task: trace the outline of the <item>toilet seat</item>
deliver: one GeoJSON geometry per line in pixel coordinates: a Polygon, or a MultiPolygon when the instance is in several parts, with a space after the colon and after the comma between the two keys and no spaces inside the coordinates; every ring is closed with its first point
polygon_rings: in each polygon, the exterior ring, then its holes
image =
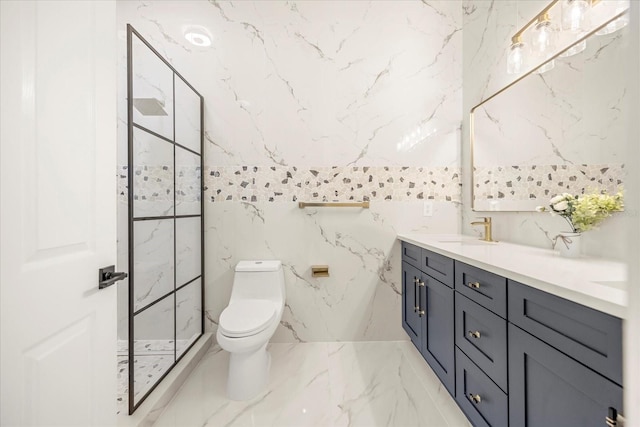
{"type": "Polygon", "coordinates": [[[245,337],[254,335],[264,330],[269,326],[276,315],[276,309],[275,305],[272,301],[256,299],[237,300],[224,309],[220,317],[219,328],[221,333],[228,337],[245,337]]]}

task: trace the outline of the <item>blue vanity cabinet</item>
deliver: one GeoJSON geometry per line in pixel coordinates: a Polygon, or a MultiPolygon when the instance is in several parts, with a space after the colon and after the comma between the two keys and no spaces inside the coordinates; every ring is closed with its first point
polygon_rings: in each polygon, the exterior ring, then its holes
{"type": "Polygon", "coordinates": [[[559,426],[576,427],[605,426],[610,407],[624,415],[622,404],[622,321],[618,318],[446,256],[403,242],[403,327],[421,353],[472,424],[476,427],[522,427],[559,426]]]}
{"type": "Polygon", "coordinates": [[[420,350],[422,346],[422,326],[421,317],[419,313],[420,303],[419,299],[420,295],[419,286],[422,274],[419,270],[404,260],[402,263],[402,290],[403,294],[402,315],[402,324],[403,328],[410,338],[416,347],[420,350]]]}
{"type": "Polygon", "coordinates": [[[403,292],[402,305],[402,322],[403,328],[423,357],[429,364],[453,397],[455,389],[454,318],[454,291],[452,287],[453,281],[453,260],[420,248],[403,241],[402,246],[403,259],[402,264],[402,287],[403,292]],[[432,272],[438,276],[450,282],[449,287],[427,273],[432,272]]]}
{"type": "Polygon", "coordinates": [[[607,426],[606,419],[610,406],[623,414],[622,410],[623,388],[556,349],[512,324],[509,324],[509,426],[527,427],[542,426],[596,427],[607,426]]]}
{"type": "Polygon", "coordinates": [[[605,426],[610,406],[623,415],[622,400],[622,321],[618,318],[516,282],[509,280],[509,387],[510,425],[523,427],[545,425],[588,426],[605,426]]]}
{"type": "Polygon", "coordinates": [[[424,303],[425,313],[423,317],[423,326],[424,330],[421,353],[453,397],[455,393],[455,370],[454,337],[454,290],[426,274],[423,279],[425,286],[423,287],[425,299],[424,303]]]}

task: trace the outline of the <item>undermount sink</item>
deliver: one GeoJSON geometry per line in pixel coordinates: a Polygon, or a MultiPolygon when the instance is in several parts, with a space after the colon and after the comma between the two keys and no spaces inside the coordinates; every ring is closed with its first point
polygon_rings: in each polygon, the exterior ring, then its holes
{"type": "Polygon", "coordinates": [[[439,243],[453,243],[465,245],[494,245],[498,243],[499,242],[492,241],[494,242],[489,242],[482,240],[478,240],[456,239],[453,239],[449,240],[438,240],[439,243]]]}

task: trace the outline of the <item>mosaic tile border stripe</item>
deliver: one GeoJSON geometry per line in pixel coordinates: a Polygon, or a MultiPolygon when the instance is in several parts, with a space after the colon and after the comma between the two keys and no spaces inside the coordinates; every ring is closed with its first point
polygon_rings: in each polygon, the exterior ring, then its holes
{"type": "Polygon", "coordinates": [[[559,193],[566,192],[574,194],[604,190],[611,194],[615,193],[622,187],[625,176],[624,164],[580,165],[562,165],[501,166],[474,168],[474,199],[500,199],[517,200],[546,199],[559,193]]]}
{"type": "MultiPolygon", "coordinates": [[[[230,202],[237,201],[260,202],[325,201],[380,200],[393,201],[420,200],[449,201],[459,201],[461,197],[461,173],[459,167],[338,167],[304,168],[276,166],[246,166],[228,167],[205,167],[205,199],[210,202],[230,202]]],[[[139,193],[133,196],[138,200],[152,201],[166,196],[169,190],[162,187],[166,171],[161,164],[152,171],[136,171],[136,188],[139,193]],[[146,175],[154,178],[145,180],[146,175]]],[[[121,166],[118,170],[118,191],[121,201],[126,202],[127,188],[127,166],[121,166]]],[[[179,191],[177,197],[182,197],[179,191]]]]}
{"type": "Polygon", "coordinates": [[[206,199],[212,202],[235,201],[245,201],[254,202],[263,201],[274,202],[303,200],[308,201],[322,201],[385,200],[389,201],[429,199],[439,201],[460,200],[461,185],[460,168],[444,167],[435,168],[415,167],[336,167],[308,168],[264,166],[230,167],[209,168],[205,170],[206,199]]]}

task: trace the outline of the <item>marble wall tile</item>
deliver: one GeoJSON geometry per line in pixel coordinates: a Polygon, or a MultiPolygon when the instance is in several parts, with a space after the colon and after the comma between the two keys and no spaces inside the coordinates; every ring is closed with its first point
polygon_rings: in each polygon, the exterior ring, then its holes
{"type": "Polygon", "coordinates": [[[134,222],[134,243],[133,247],[134,265],[134,311],[139,310],[157,299],[170,292],[174,289],[174,223],[173,218],[163,220],[147,220],[134,222]]]}
{"type": "Polygon", "coordinates": [[[201,333],[202,306],[201,279],[198,279],[176,292],[176,356],[179,357],[186,349],[201,333]]]}
{"type": "Polygon", "coordinates": [[[434,202],[434,217],[422,217],[422,202],[371,202],[371,209],[329,209],[315,208],[299,209],[296,203],[207,203],[209,213],[205,222],[206,248],[216,248],[215,256],[209,256],[205,268],[207,284],[205,299],[207,329],[215,330],[219,317],[230,297],[236,262],[245,259],[281,259],[284,267],[287,300],[281,324],[272,340],[277,342],[306,341],[396,340],[407,337],[401,329],[401,267],[399,244],[396,240],[396,233],[411,231],[434,233],[456,232],[458,225],[458,208],[450,202],[434,202]],[[313,264],[327,264],[331,270],[328,278],[312,278],[310,268],[313,264]]]}
{"type": "Polygon", "coordinates": [[[175,101],[176,105],[175,118],[175,142],[197,153],[201,153],[201,147],[200,98],[180,77],[175,76],[175,101]]]}
{"type": "Polygon", "coordinates": [[[138,124],[173,141],[173,124],[173,73],[135,34],[132,42],[133,56],[133,103],[134,107],[133,116],[134,123],[138,124]]]}
{"type": "Polygon", "coordinates": [[[181,286],[197,277],[201,275],[201,217],[191,217],[189,218],[177,218],[175,231],[176,235],[176,262],[176,284],[176,288],[181,286]]]}
{"type": "MultiPolygon", "coordinates": [[[[135,128],[134,135],[133,183],[134,193],[133,197],[134,209],[134,217],[170,216],[174,214],[174,180],[173,145],[145,131],[135,128]]],[[[127,194],[126,187],[128,173],[126,167],[120,167],[121,172],[119,178],[120,186],[124,185],[120,192],[123,196],[127,194]]]]}
{"type": "Polygon", "coordinates": [[[200,157],[190,152],[179,147],[175,147],[175,164],[176,172],[175,179],[176,205],[175,209],[176,215],[201,215],[201,174],[200,157]]]}
{"type": "Polygon", "coordinates": [[[206,312],[208,329],[213,330],[230,294],[235,264],[242,259],[270,258],[283,260],[287,284],[287,304],[281,326],[273,337],[277,341],[392,340],[407,339],[400,326],[400,264],[396,232],[411,229],[455,234],[459,229],[460,173],[459,169],[462,86],[462,10],[459,2],[445,1],[278,1],[123,1],[118,3],[119,30],[130,22],[205,97],[205,159],[206,312]],[[372,202],[371,210],[298,210],[295,200],[361,200],[367,198],[372,202]],[[205,26],[212,36],[211,47],[195,47],[184,39],[185,23],[205,26]],[[323,281],[309,276],[311,264],[330,264],[331,276],[323,281]],[[434,217],[422,217],[424,199],[434,202],[434,217]]]}

